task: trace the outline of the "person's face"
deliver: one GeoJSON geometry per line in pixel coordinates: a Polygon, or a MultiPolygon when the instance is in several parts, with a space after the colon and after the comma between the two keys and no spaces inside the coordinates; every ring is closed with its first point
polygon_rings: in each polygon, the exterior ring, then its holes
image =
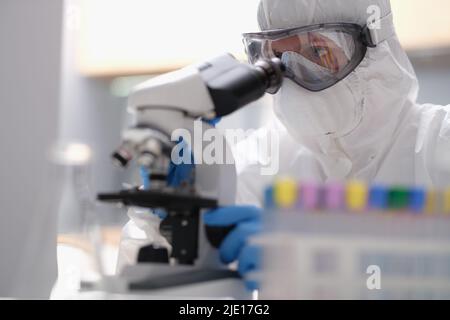
{"type": "Polygon", "coordinates": [[[289,37],[271,41],[270,44],[272,52],[278,57],[280,58],[284,52],[294,52],[299,54],[314,63],[327,69],[334,74],[338,72],[349,63],[349,59],[346,56],[344,51],[332,40],[324,35],[317,32],[309,32],[301,35],[294,35],[289,37]]]}

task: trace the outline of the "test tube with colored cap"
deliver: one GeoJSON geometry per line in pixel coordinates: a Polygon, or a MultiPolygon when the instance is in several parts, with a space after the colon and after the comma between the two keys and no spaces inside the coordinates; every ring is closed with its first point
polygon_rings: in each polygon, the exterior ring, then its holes
{"type": "Polygon", "coordinates": [[[321,199],[320,194],[320,187],[317,185],[313,183],[305,183],[307,184],[302,184],[301,203],[303,209],[311,211],[318,210],[320,207],[320,203],[321,199]]]}
{"type": "Polygon", "coordinates": [[[447,188],[443,193],[443,214],[445,215],[449,215],[450,217],[450,188],[447,188]]]}
{"type": "Polygon", "coordinates": [[[371,210],[379,211],[383,211],[387,209],[388,208],[389,200],[389,193],[387,188],[383,186],[379,185],[375,185],[370,188],[369,199],[369,206],[371,210]]]}
{"type": "Polygon", "coordinates": [[[298,197],[298,188],[297,184],[294,180],[290,179],[280,179],[275,183],[274,194],[275,204],[280,208],[285,209],[289,209],[294,207],[297,201],[298,197]]]}
{"type": "Polygon", "coordinates": [[[345,189],[343,185],[337,183],[333,183],[326,186],[325,191],[325,205],[327,210],[337,212],[343,210],[345,207],[345,189]]]}
{"type": "Polygon", "coordinates": [[[272,186],[270,186],[265,189],[265,195],[264,193],[265,199],[265,203],[264,203],[266,210],[271,210],[275,208],[274,191],[274,187],[272,186]]]}
{"type": "Polygon", "coordinates": [[[355,212],[363,212],[367,207],[368,193],[368,189],[366,185],[362,182],[356,181],[352,181],[347,184],[346,193],[346,200],[348,209],[355,212]]]}
{"type": "Polygon", "coordinates": [[[410,192],[410,201],[409,208],[413,213],[417,213],[419,214],[424,212],[426,206],[427,200],[427,194],[425,189],[421,188],[413,188],[410,192]]]}
{"type": "Polygon", "coordinates": [[[409,209],[410,205],[410,192],[408,189],[400,187],[394,187],[389,190],[389,209],[395,211],[400,211],[409,209]]]}
{"type": "Polygon", "coordinates": [[[432,189],[431,189],[427,192],[426,196],[425,213],[428,215],[433,215],[437,212],[438,208],[438,193],[436,190],[432,189]]]}

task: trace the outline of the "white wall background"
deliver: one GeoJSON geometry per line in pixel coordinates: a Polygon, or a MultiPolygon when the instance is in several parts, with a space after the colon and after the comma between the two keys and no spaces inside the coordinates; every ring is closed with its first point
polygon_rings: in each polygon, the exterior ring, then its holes
{"type": "Polygon", "coordinates": [[[57,138],[57,127],[59,103],[62,1],[57,0],[0,0],[0,108],[1,112],[0,139],[1,155],[0,178],[0,297],[43,298],[48,297],[56,276],[56,212],[53,205],[57,187],[51,179],[52,169],[48,160],[48,151],[57,138]]]}
{"type": "Polygon", "coordinates": [[[420,82],[419,103],[432,103],[444,105],[450,105],[450,54],[447,55],[442,55],[423,57],[413,57],[412,60],[418,77],[420,82]]]}
{"type": "MultiPolygon", "coordinates": [[[[88,145],[92,151],[93,157],[90,170],[91,174],[90,181],[93,198],[96,192],[119,190],[124,179],[124,172],[113,166],[110,156],[114,149],[118,146],[126,112],[124,99],[117,98],[110,93],[110,80],[94,79],[81,76],[76,68],[75,48],[77,29],[77,25],[71,21],[73,12],[70,12],[72,0],[66,0],[65,21],[63,31],[63,44],[61,106],[61,112],[59,126],[59,138],[62,143],[82,143],[88,145]]],[[[70,232],[72,228],[80,226],[80,215],[71,210],[76,200],[70,186],[72,182],[69,178],[65,184],[62,202],[60,210],[60,219],[59,224],[60,232],[70,232]]],[[[109,210],[109,208],[101,207],[102,209],[109,210]]],[[[114,212],[114,206],[110,209],[114,212]]]]}

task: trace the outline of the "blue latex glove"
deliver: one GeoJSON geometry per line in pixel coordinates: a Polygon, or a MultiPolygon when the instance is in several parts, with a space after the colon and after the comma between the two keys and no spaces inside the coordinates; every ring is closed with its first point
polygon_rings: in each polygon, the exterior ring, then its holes
{"type": "MultiPolygon", "coordinates": [[[[222,208],[206,213],[204,217],[205,224],[212,227],[229,227],[235,225],[237,226],[224,240],[220,248],[220,256],[223,263],[228,264],[238,260],[238,271],[243,278],[250,272],[256,270],[260,267],[261,259],[261,252],[260,248],[248,245],[248,238],[261,232],[262,227],[261,222],[261,209],[251,206],[235,206],[222,208]]],[[[257,283],[251,282],[247,282],[247,287],[251,290],[257,289],[257,283]]]]}
{"type": "MultiPolygon", "coordinates": [[[[176,165],[171,161],[169,168],[168,177],[168,185],[175,188],[180,186],[183,183],[191,183],[193,168],[194,170],[194,159],[192,154],[191,156],[191,164],[184,164],[176,165]]],[[[183,158],[184,151],[191,152],[190,148],[187,145],[181,137],[178,143],[181,144],[181,150],[179,157],[183,158]]],[[[202,120],[206,123],[214,127],[221,121],[221,118],[217,118],[210,120],[202,120]]]]}
{"type": "MultiPolygon", "coordinates": [[[[194,163],[194,159],[191,153],[191,164],[187,164],[183,163],[177,166],[171,159],[167,180],[168,185],[175,188],[179,186],[184,183],[191,184],[193,177],[194,163]]],[[[179,143],[181,151],[179,155],[180,159],[182,159],[185,151],[192,153],[187,145],[180,137],[179,143]]]]}
{"type": "Polygon", "coordinates": [[[203,119],[204,122],[207,123],[213,127],[214,127],[220,122],[222,118],[220,117],[212,119],[211,120],[203,119]]]}

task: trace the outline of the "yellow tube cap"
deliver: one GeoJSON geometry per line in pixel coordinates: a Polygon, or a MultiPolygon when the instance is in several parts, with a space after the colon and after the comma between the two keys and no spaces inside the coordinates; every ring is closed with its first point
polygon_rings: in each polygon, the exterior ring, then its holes
{"type": "Polygon", "coordinates": [[[368,197],[368,189],[365,183],[357,181],[352,181],[347,184],[346,193],[347,208],[351,210],[360,212],[366,209],[367,205],[368,197]]]}
{"type": "Polygon", "coordinates": [[[450,215],[450,188],[444,191],[443,198],[443,213],[446,215],[450,215]]]}
{"type": "Polygon", "coordinates": [[[278,207],[283,208],[290,208],[294,207],[297,201],[298,197],[298,188],[297,182],[291,179],[280,179],[275,183],[274,194],[275,202],[278,207]]]}
{"type": "Polygon", "coordinates": [[[439,195],[437,191],[435,190],[429,190],[427,193],[426,204],[425,209],[425,213],[428,215],[432,215],[436,213],[438,209],[438,199],[439,195]]]}

